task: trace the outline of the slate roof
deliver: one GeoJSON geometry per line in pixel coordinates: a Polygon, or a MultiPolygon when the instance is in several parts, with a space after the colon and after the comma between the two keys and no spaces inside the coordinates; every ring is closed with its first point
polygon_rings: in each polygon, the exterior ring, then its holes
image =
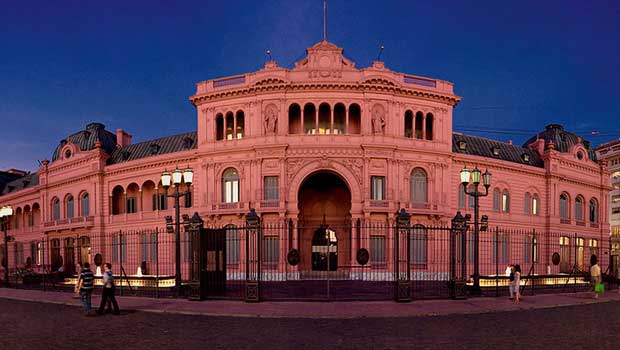
{"type": "Polygon", "coordinates": [[[536,152],[528,148],[523,147],[481,137],[458,134],[453,134],[452,139],[452,152],[456,153],[480,156],[490,158],[500,159],[511,162],[544,168],[544,162],[536,152]],[[465,148],[461,149],[461,142],[465,142],[465,148]],[[523,155],[527,155],[529,158],[526,162],[523,155]],[[496,151],[497,155],[493,153],[496,151]]]}
{"type": "MultiPolygon", "coordinates": [[[[572,146],[578,143],[579,136],[573,133],[566,131],[562,125],[558,124],[550,124],[546,126],[545,130],[533,136],[524,143],[524,147],[539,139],[545,139],[545,144],[552,141],[555,145],[555,149],[564,153],[568,152],[572,146]]],[[[588,153],[588,158],[593,161],[597,160],[596,154],[594,149],[589,142],[581,137],[581,142],[588,153]]]]}
{"type": "Polygon", "coordinates": [[[197,134],[195,131],[186,133],[164,137],[133,144],[123,147],[118,147],[111,153],[111,157],[107,163],[108,165],[121,163],[158,155],[183,151],[197,148],[197,134]]]}
{"type": "Polygon", "coordinates": [[[31,173],[24,176],[2,172],[0,172],[0,195],[3,195],[21,190],[27,188],[35,186],[39,184],[39,178],[37,173],[31,173]],[[5,179],[11,178],[7,176],[3,176],[6,174],[12,175],[14,177],[9,181],[3,182],[4,178],[5,179]]]}
{"type": "Polygon", "coordinates": [[[111,153],[117,146],[116,135],[106,130],[104,125],[100,123],[91,123],[86,126],[86,129],[71,135],[60,141],[53,154],[52,158],[52,162],[58,160],[61,156],[60,152],[65,145],[67,140],[79,146],[80,150],[85,151],[94,150],[97,139],[101,142],[103,148],[107,153],[111,153]]]}

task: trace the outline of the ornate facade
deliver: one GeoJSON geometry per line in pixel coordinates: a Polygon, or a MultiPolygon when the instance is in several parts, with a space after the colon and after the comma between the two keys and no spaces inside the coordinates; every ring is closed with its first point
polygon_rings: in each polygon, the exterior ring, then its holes
{"type": "MultiPolygon", "coordinates": [[[[521,146],[453,132],[453,110],[462,98],[456,95],[450,82],[390,71],[381,61],[361,69],[343,55],[343,49],[325,40],[307,49],[307,55],[290,70],[268,61],[261,70],[247,74],[200,82],[190,100],[197,112],[197,131],[134,144],[129,134],[120,129],[113,133],[97,122],[62,140],[51,158],[32,174],[2,173],[0,206],[11,205],[15,210],[10,232],[19,243],[35,242],[43,237],[62,239],[122,229],[164,226],[164,216],[173,214],[172,200],[165,197],[159,180],[162,171],[190,166],[195,171],[192,195],[182,206],[182,213],[198,212],[210,225],[243,225],[245,214],[254,207],[264,223],[290,223],[301,226],[330,224],[335,227],[359,221],[370,223],[392,223],[398,210],[403,207],[411,216],[412,225],[448,225],[456,211],[472,212],[470,200],[464,196],[458,175],[463,166],[487,169],[494,175],[489,197],[481,199],[481,212],[489,217],[490,224],[516,228],[528,227],[546,231],[580,233],[586,243],[608,238],[610,175],[605,162],[598,162],[589,142],[553,124],[521,146]]],[[[9,256],[11,262],[32,255],[27,248],[22,256],[9,256]]],[[[286,257],[287,247],[281,246],[279,257],[286,257]]],[[[81,260],[91,260],[90,250],[81,260]]]]}

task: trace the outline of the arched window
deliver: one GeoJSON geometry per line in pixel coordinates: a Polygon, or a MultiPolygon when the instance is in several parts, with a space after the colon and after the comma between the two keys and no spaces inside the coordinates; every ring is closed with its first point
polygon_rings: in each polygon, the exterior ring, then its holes
{"type": "Polygon", "coordinates": [[[598,221],[598,207],[597,202],[595,198],[592,198],[589,202],[589,221],[592,223],[597,223],[598,221]]]}
{"type": "Polygon", "coordinates": [[[458,185],[458,194],[457,192],[458,200],[458,207],[462,209],[465,209],[466,207],[466,197],[465,199],[466,194],[464,192],[464,187],[462,183],[458,185]]]}
{"type": "Polygon", "coordinates": [[[72,195],[69,195],[66,199],[66,217],[69,218],[69,219],[74,217],[74,199],[72,195]]]}
{"type": "Polygon", "coordinates": [[[297,104],[292,104],[289,108],[288,116],[289,128],[289,134],[302,134],[301,107],[297,104]]]}
{"type": "Polygon", "coordinates": [[[237,111],[236,116],[236,137],[237,139],[241,139],[245,136],[244,131],[245,121],[245,117],[244,112],[240,110],[241,111],[237,111]]]}
{"type": "Polygon", "coordinates": [[[309,135],[316,134],[316,109],[314,105],[309,103],[304,106],[303,119],[304,130],[304,134],[309,135]]]}
{"type": "Polygon", "coordinates": [[[225,203],[234,203],[239,202],[239,178],[237,170],[233,168],[229,168],[224,171],[222,178],[222,201],[225,203]]]}
{"type": "Polygon", "coordinates": [[[333,133],[336,134],[344,134],[346,129],[346,107],[341,103],[339,103],[334,106],[334,118],[333,133]]]}
{"type": "Polygon", "coordinates": [[[81,214],[84,218],[85,217],[89,216],[90,212],[89,203],[89,195],[86,191],[82,196],[81,199],[81,214]]]}
{"type": "Polygon", "coordinates": [[[433,140],[433,114],[429,113],[426,116],[426,121],[425,136],[426,140],[433,140]]]}
{"type": "Polygon", "coordinates": [[[407,138],[413,138],[413,112],[409,110],[408,109],[405,113],[404,118],[404,136],[407,138]]]}
{"type": "Polygon", "coordinates": [[[322,103],[319,107],[319,119],[318,134],[331,134],[331,110],[330,105],[326,103],[322,103]]]}
{"type": "Polygon", "coordinates": [[[124,190],[122,186],[119,185],[113,188],[112,194],[111,213],[112,215],[116,215],[124,213],[124,205],[123,200],[124,194],[124,190]]]}
{"type": "Polygon", "coordinates": [[[505,189],[502,193],[502,211],[505,212],[509,212],[510,210],[510,198],[508,190],[505,189]]]}
{"type": "Polygon", "coordinates": [[[497,188],[495,188],[493,192],[493,210],[496,211],[500,211],[500,190],[497,188]]]}
{"type": "Polygon", "coordinates": [[[427,264],[427,230],[424,226],[420,224],[416,224],[413,228],[410,238],[410,252],[411,262],[414,264],[427,264]]]}
{"type": "Polygon", "coordinates": [[[14,227],[15,229],[19,229],[20,225],[21,220],[22,222],[23,217],[22,210],[21,208],[17,208],[15,211],[15,214],[13,219],[14,223],[14,227]]]}
{"type": "Polygon", "coordinates": [[[226,114],[225,123],[225,134],[226,140],[232,140],[234,137],[234,115],[231,111],[226,114]]]}
{"type": "Polygon", "coordinates": [[[359,105],[354,103],[349,106],[348,123],[348,127],[347,134],[361,134],[361,109],[359,105]]]}
{"type": "Polygon", "coordinates": [[[583,199],[581,196],[577,196],[575,200],[575,220],[579,222],[583,222],[583,199]]]}
{"type": "Polygon", "coordinates": [[[52,219],[55,220],[60,220],[60,201],[58,198],[54,198],[52,201],[52,219]]]}
{"type": "Polygon", "coordinates": [[[423,122],[424,116],[422,112],[418,112],[416,113],[415,122],[415,135],[417,139],[422,139],[423,137],[423,122]]]}
{"type": "Polygon", "coordinates": [[[412,172],[410,178],[410,194],[411,202],[416,203],[427,203],[427,177],[426,173],[423,169],[419,168],[415,168],[412,172]]]}
{"type": "Polygon", "coordinates": [[[568,196],[564,193],[560,195],[560,218],[565,220],[569,219],[568,197],[568,196]]]}
{"type": "Polygon", "coordinates": [[[215,118],[216,122],[216,140],[224,140],[224,118],[222,114],[218,113],[215,118]]]}
{"type": "Polygon", "coordinates": [[[524,204],[524,214],[526,215],[530,215],[532,214],[531,209],[531,205],[532,203],[531,194],[528,192],[525,193],[524,204]]]}
{"type": "Polygon", "coordinates": [[[534,194],[532,201],[532,214],[535,215],[539,215],[540,207],[539,208],[540,203],[539,198],[537,194],[534,194]]]}

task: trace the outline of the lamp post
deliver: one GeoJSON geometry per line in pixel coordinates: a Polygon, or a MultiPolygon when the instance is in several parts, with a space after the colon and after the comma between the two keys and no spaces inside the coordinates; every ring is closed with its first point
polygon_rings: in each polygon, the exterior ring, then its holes
{"type": "Polygon", "coordinates": [[[474,279],[473,294],[477,295],[481,295],[479,268],[479,200],[480,197],[484,197],[488,195],[488,191],[491,184],[491,174],[486,169],[483,175],[477,167],[477,166],[471,171],[465,166],[460,172],[461,184],[462,182],[465,194],[474,197],[474,279]],[[482,175],[483,184],[485,191],[485,193],[478,191],[478,187],[480,183],[481,177],[482,175]],[[468,187],[470,183],[470,178],[474,188],[472,191],[468,191],[468,187]]]}
{"type": "Polygon", "coordinates": [[[8,242],[13,239],[8,234],[8,229],[10,218],[13,214],[13,209],[9,206],[4,207],[0,208],[0,223],[2,224],[2,228],[4,236],[4,260],[6,261],[6,265],[4,268],[4,277],[6,285],[8,286],[10,285],[9,281],[8,246],[8,242]]]}
{"type": "MultiPolygon", "coordinates": [[[[180,231],[180,227],[181,223],[180,218],[180,198],[190,195],[190,187],[193,181],[193,170],[189,167],[182,171],[177,168],[171,174],[165,170],[161,176],[161,182],[166,192],[165,196],[175,198],[175,220],[174,224],[175,242],[175,295],[179,297],[181,285],[181,254],[180,231]],[[187,191],[181,192],[178,189],[183,181],[187,186],[187,191]],[[175,189],[173,193],[169,195],[168,190],[172,183],[175,189]]],[[[166,217],[167,228],[173,225],[171,217],[166,217]]],[[[169,228],[168,231],[170,233],[169,228]]]]}

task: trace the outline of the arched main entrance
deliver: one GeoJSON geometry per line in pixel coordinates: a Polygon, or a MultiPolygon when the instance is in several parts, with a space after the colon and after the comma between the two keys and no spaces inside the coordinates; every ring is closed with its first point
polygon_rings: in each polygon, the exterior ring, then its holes
{"type": "Polygon", "coordinates": [[[331,171],[319,171],[307,177],[300,186],[298,195],[300,248],[300,266],[301,270],[324,271],[337,271],[339,266],[348,265],[346,259],[350,257],[351,245],[351,192],[346,182],[337,174],[331,171]]]}

